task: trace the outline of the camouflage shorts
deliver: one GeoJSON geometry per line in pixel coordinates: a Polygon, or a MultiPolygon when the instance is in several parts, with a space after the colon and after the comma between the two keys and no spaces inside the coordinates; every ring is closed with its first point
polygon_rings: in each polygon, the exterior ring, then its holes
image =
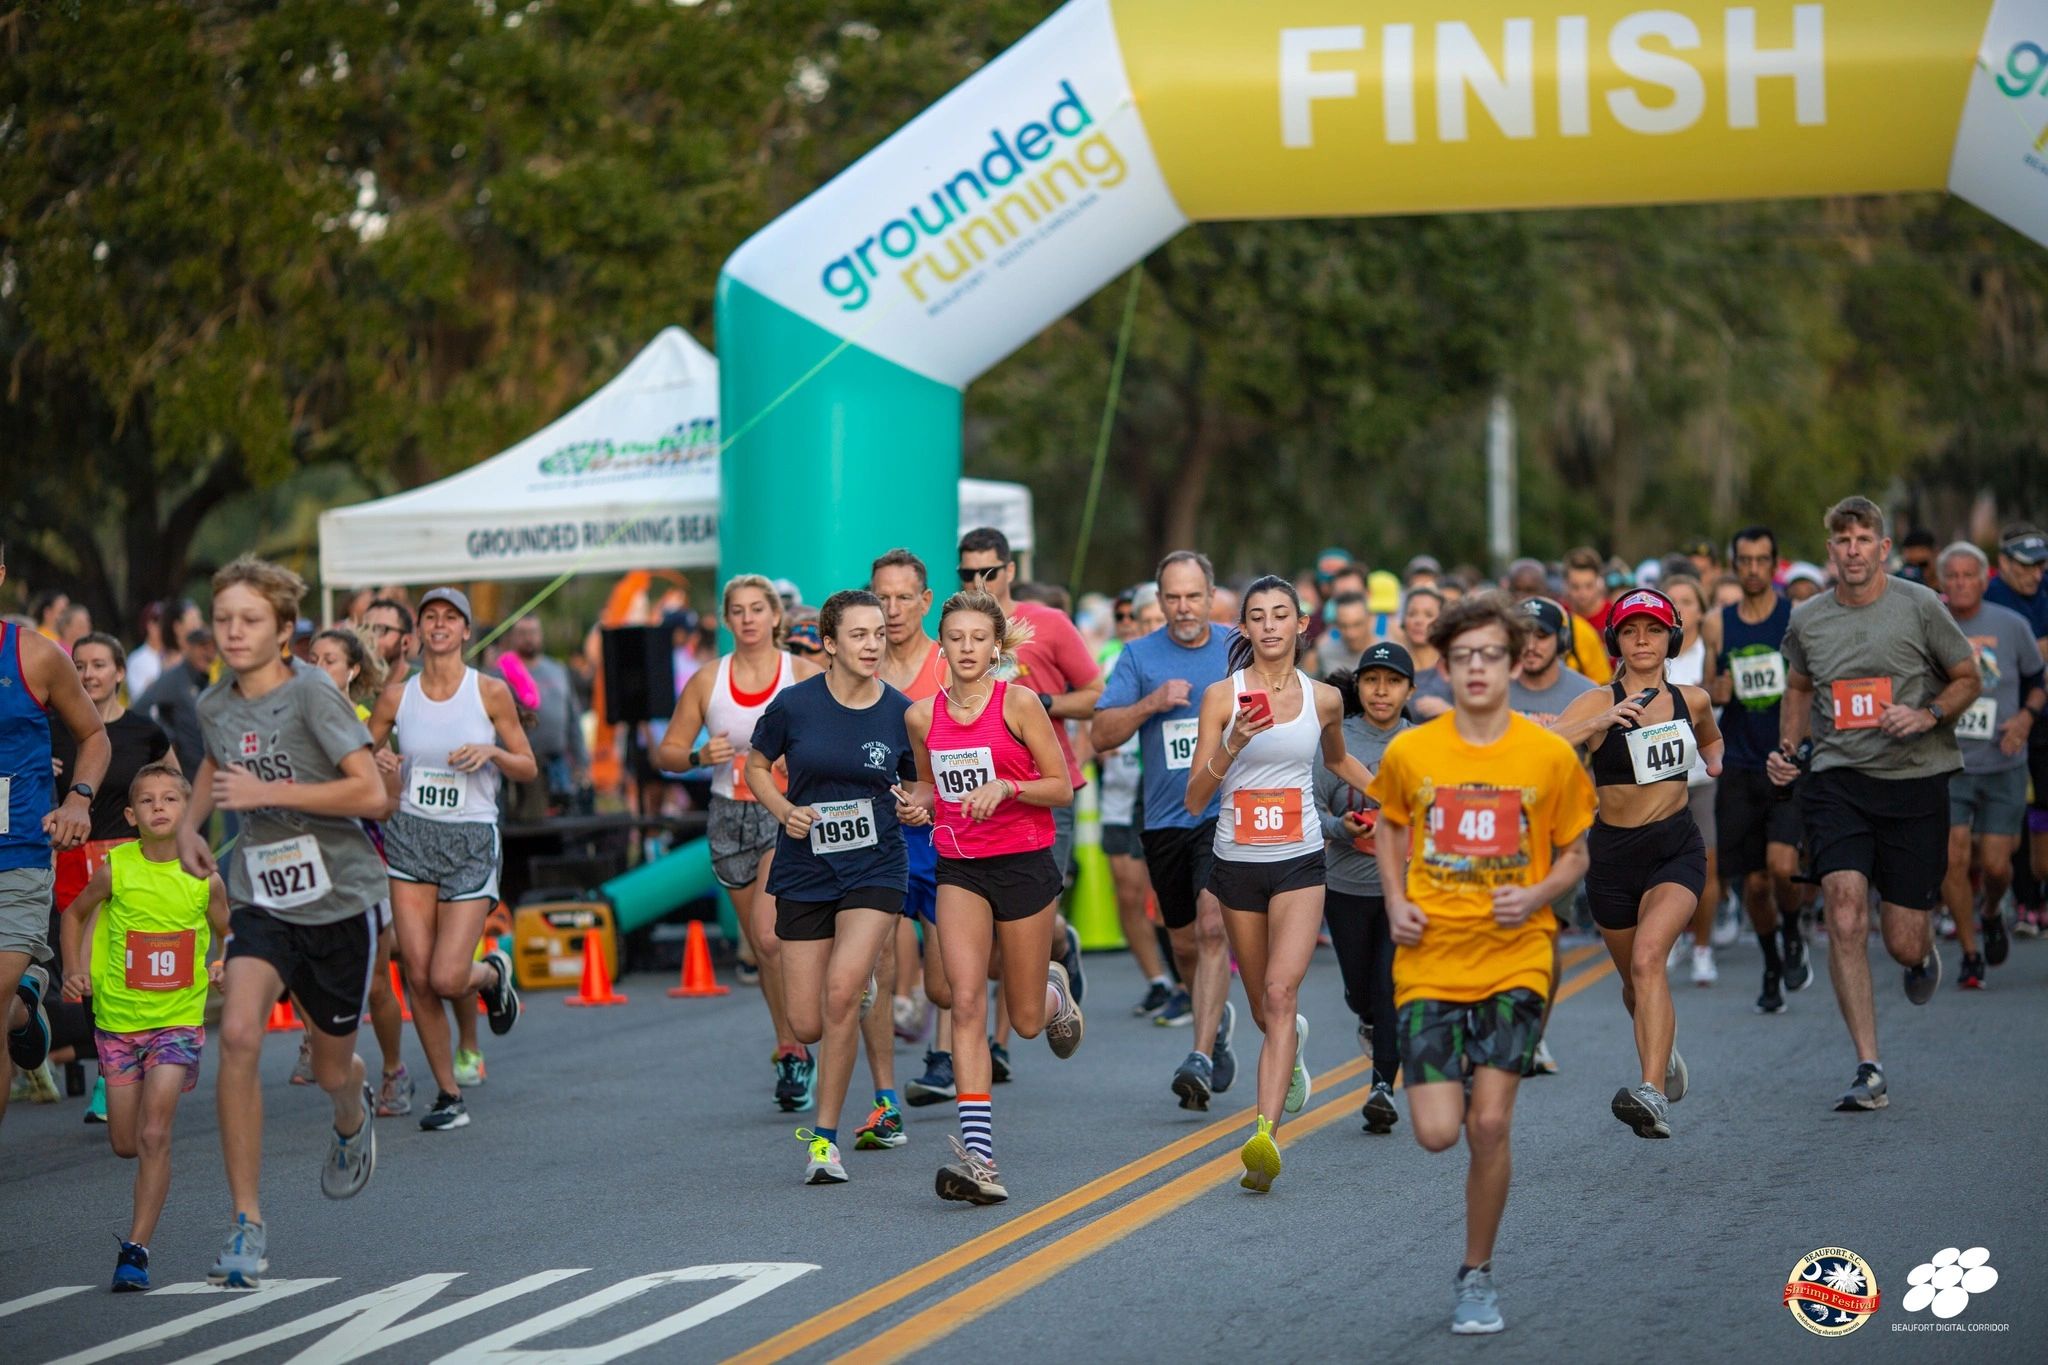
{"type": "Polygon", "coordinates": [[[1476,1067],[1493,1067],[1522,1075],[1541,1038],[1545,1001],[1527,988],[1519,988],[1475,1002],[1451,1002],[1425,999],[1412,1001],[1397,1012],[1402,1066],[1409,1085],[1466,1079],[1476,1067]]]}

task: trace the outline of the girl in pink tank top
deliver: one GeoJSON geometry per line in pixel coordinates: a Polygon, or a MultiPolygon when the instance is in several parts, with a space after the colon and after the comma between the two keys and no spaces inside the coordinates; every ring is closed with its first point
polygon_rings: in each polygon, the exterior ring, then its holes
{"type": "MultiPolygon", "coordinates": [[[[996,943],[1002,944],[1001,987],[1011,1026],[1023,1038],[1044,1032],[1056,1057],[1069,1057],[1081,1040],[1084,1022],[1063,966],[1050,957],[1063,879],[1051,856],[1053,808],[1071,804],[1072,788],[1052,720],[1034,693],[996,681],[992,671],[1019,641],[997,600],[984,592],[961,592],[945,602],[939,635],[952,681],[939,695],[916,702],[904,717],[922,782],[933,784],[937,870],[936,946],[950,982],[984,982],[996,943]]],[[[986,1205],[1007,1199],[994,1159],[986,992],[975,988],[956,990],[951,1012],[961,1137],[952,1140],[957,1159],[939,1169],[935,1188],[941,1198],[986,1205]]]]}

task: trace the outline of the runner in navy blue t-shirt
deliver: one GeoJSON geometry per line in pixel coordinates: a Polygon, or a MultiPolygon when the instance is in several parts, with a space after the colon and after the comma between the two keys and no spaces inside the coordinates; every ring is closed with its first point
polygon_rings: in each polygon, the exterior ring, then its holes
{"type": "Polygon", "coordinates": [[[748,785],[782,828],[766,891],[776,899],[776,933],[783,943],[786,1006],[792,1029],[805,1044],[824,1040],[816,1129],[798,1130],[811,1151],[805,1183],[840,1183],[847,1179],[836,1145],[837,1125],[858,1050],[863,997],[880,952],[889,945],[906,896],[908,867],[900,825],[929,822],[903,718],[911,701],[877,676],[887,639],[880,600],[863,589],[831,595],[820,611],[819,626],[829,664],[826,672],[779,692],[756,724],[748,761],[748,785]],[[786,760],[788,791],[778,791],[770,771],[777,759],[786,760]]]}

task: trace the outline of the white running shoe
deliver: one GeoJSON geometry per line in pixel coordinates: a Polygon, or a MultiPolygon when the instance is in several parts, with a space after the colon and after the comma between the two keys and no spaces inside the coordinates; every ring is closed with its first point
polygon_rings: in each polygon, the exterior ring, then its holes
{"type": "Polygon", "coordinates": [[[1300,1112],[1312,1093],[1312,1079],[1304,1061],[1306,1042],[1309,1030],[1305,1016],[1296,1014],[1297,1044],[1290,1084],[1284,1102],[1284,1111],[1291,1114],[1300,1112]]]}
{"type": "Polygon", "coordinates": [[[1712,986],[1718,979],[1718,972],[1715,961],[1713,948],[1708,944],[1693,947],[1692,954],[1691,979],[1695,986],[1712,986]]]}

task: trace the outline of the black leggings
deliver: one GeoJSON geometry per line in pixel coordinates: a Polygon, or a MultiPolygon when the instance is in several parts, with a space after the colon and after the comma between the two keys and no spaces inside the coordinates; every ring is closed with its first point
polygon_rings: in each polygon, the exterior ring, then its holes
{"type": "Polygon", "coordinates": [[[1373,1080],[1391,1085],[1396,1081],[1399,1065],[1398,1029],[1392,977],[1393,947],[1383,898],[1325,890],[1325,916],[1342,974],[1347,1007],[1373,1029],[1373,1080]]]}

